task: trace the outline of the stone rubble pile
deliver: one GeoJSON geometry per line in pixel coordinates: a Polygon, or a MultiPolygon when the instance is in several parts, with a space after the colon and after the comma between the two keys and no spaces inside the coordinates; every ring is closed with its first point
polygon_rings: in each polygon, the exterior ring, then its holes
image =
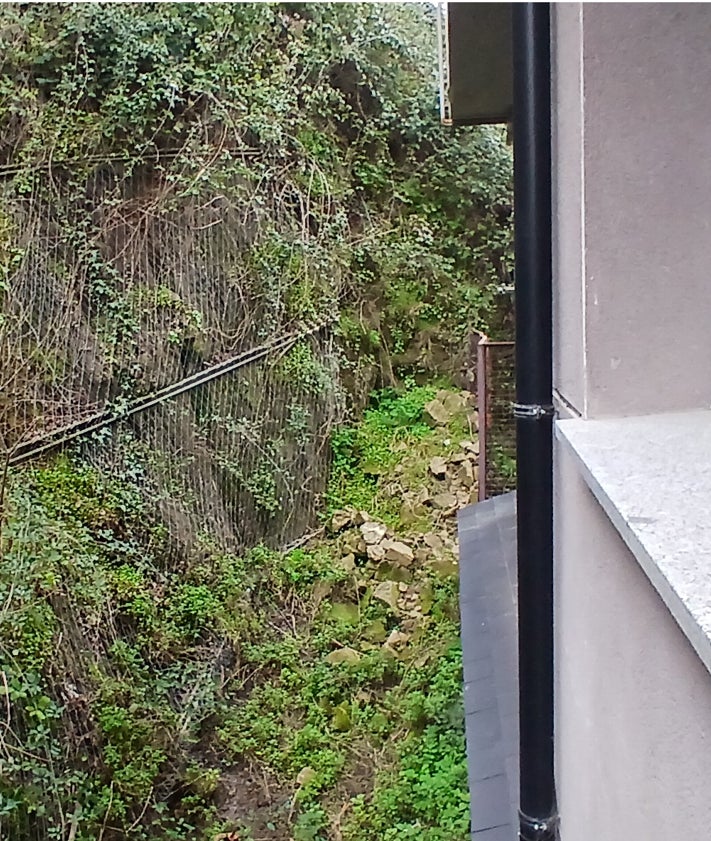
{"type": "MultiPolygon", "coordinates": [[[[444,577],[457,575],[456,511],[477,500],[479,443],[477,439],[478,419],[467,392],[442,391],[425,406],[425,420],[433,427],[448,426],[454,417],[466,413],[473,440],[443,441],[447,454],[432,457],[427,466],[427,481],[420,488],[402,490],[402,464],[387,477],[380,477],[392,483],[384,486],[389,494],[401,497],[398,534],[365,511],[348,508],[333,512],[329,526],[340,551],[339,566],[352,576],[359,594],[358,599],[376,599],[386,604],[397,623],[397,630],[389,631],[382,621],[371,623],[364,647],[380,645],[399,657],[406,656],[408,641],[432,606],[433,596],[430,573],[444,577]]],[[[350,662],[361,656],[351,649],[346,648],[333,653],[333,662],[350,662]]],[[[343,615],[358,614],[359,606],[353,603],[334,604],[332,609],[343,615]]]]}

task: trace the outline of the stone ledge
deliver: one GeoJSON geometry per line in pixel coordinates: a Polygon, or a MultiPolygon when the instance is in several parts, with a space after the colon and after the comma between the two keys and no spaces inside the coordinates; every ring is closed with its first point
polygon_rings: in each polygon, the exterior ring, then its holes
{"type": "Polygon", "coordinates": [[[707,668],[711,672],[711,410],[696,410],[685,412],[599,420],[566,419],[556,422],[556,438],[570,449],[588,486],[639,563],[707,668]]]}

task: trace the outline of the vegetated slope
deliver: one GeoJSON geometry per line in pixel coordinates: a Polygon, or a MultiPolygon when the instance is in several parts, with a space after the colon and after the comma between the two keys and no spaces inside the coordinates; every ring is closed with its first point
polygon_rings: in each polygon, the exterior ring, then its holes
{"type": "Polygon", "coordinates": [[[382,393],[361,422],[340,432],[330,488],[331,514],[327,535],[286,553],[258,547],[238,557],[206,544],[187,569],[166,569],[162,562],[165,535],[159,523],[151,520],[138,485],[62,461],[24,472],[24,485],[12,485],[0,567],[2,670],[7,712],[1,749],[0,825],[6,838],[212,838],[318,841],[425,838],[435,841],[463,841],[468,832],[454,512],[475,493],[476,418],[461,393],[420,386],[402,394],[382,393]],[[446,408],[440,424],[427,425],[423,408],[438,396],[446,408]]]}
{"type": "Polygon", "coordinates": [[[326,441],[341,410],[344,383],[354,406],[363,406],[372,387],[459,368],[452,362],[471,326],[504,329],[495,296],[508,256],[510,156],[499,131],[441,129],[435,108],[433,26],[426,6],[365,4],[7,4],[0,9],[0,430],[3,451],[92,407],[115,409],[264,341],[321,321],[334,322],[337,336],[298,343],[264,369],[254,367],[144,415],[7,473],[3,486],[0,574],[0,674],[5,714],[0,750],[0,836],[14,839],[209,839],[223,831],[249,838],[249,828],[223,824],[259,801],[253,837],[294,838],[408,838],[428,827],[431,839],[459,838],[464,831],[463,763],[451,535],[437,535],[444,511],[412,498],[402,510],[392,471],[402,467],[404,488],[450,481],[424,477],[431,447],[454,447],[465,430],[430,432],[420,421],[428,390],[383,400],[359,427],[336,435],[329,503],[334,510],[352,504],[420,550],[429,531],[433,551],[406,566],[409,580],[386,600],[374,595],[383,580],[354,545],[352,570],[342,543],[360,532],[353,523],[341,537],[286,553],[244,543],[249,538],[278,546],[291,539],[299,469],[308,453],[306,525],[329,475],[326,441]],[[245,785],[252,773],[267,784],[267,795],[245,785]],[[454,799],[429,796],[442,779],[454,799]],[[407,611],[422,614],[410,628],[407,611]]]}
{"type": "Polygon", "coordinates": [[[305,321],[336,317],[348,355],[348,382],[361,401],[378,381],[391,385],[401,369],[435,372],[450,367],[471,327],[503,330],[495,290],[508,278],[511,154],[498,128],[446,130],[438,122],[434,25],[426,4],[166,4],[6,4],[0,11],[0,181],[0,266],[8,315],[0,326],[0,361],[26,356],[28,370],[5,410],[4,432],[11,431],[23,390],[44,401],[42,415],[107,394],[125,398],[222,358],[226,352],[305,321]],[[86,382],[73,382],[73,369],[86,366],[86,382]],[[60,342],[72,323],[79,343],[60,342]],[[26,311],[40,300],[45,301],[34,320],[26,311]]]}

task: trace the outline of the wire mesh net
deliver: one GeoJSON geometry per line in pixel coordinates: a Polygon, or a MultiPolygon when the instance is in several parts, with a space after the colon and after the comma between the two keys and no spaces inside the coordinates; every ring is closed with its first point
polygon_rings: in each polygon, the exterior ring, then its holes
{"type": "Polygon", "coordinates": [[[276,547],[291,544],[315,524],[322,502],[330,460],[328,446],[331,429],[340,417],[341,401],[337,388],[332,338],[316,334],[305,339],[293,340],[270,355],[150,407],[80,440],[72,449],[99,470],[139,482],[143,498],[150,500],[167,534],[170,561],[187,560],[201,545],[216,544],[227,551],[238,552],[262,542],[276,547]]]}
{"type": "Polygon", "coordinates": [[[251,151],[231,152],[218,148],[198,154],[184,150],[137,162],[97,161],[55,170],[15,171],[1,183],[0,252],[2,311],[0,330],[0,449],[12,466],[74,444],[76,453],[109,470],[122,469],[123,454],[140,450],[170,465],[145,464],[144,475],[167,518],[182,532],[200,533],[209,525],[238,549],[269,532],[290,540],[313,519],[316,503],[293,490],[300,473],[326,474],[325,442],[340,410],[334,350],[327,327],[339,280],[329,273],[329,295],[318,295],[312,268],[335,232],[310,232],[306,219],[313,201],[326,206],[329,195],[312,187],[313,173],[296,172],[288,160],[281,163],[279,182],[261,177],[260,161],[251,151]],[[180,509],[190,497],[210,500],[214,510],[199,512],[203,524],[177,525],[181,517],[167,514],[170,507],[180,509]],[[239,509],[241,526],[226,525],[239,509]],[[306,178],[308,199],[298,187],[306,178]]]}
{"type": "MultiPolygon", "coordinates": [[[[303,225],[308,213],[286,160],[280,183],[261,181],[256,162],[241,176],[240,162],[178,157],[131,167],[108,161],[74,172],[37,172],[0,183],[0,295],[0,455],[4,461],[2,537],[0,695],[6,706],[0,714],[0,839],[71,839],[85,803],[74,803],[73,785],[87,791],[102,779],[102,730],[86,706],[98,673],[106,687],[141,626],[105,603],[86,608],[107,588],[90,577],[107,572],[120,582],[126,558],[156,588],[188,571],[199,582],[201,562],[233,556],[259,544],[287,548],[316,528],[328,477],[330,432],[344,413],[337,354],[328,316],[339,278],[328,275],[329,294],[319,294],[313,268],[337,231],[313,234],[303,225]],[[33,622],[54,646],[44,679],[27,668],[33,653],[5,645],[17,635],[25,644],[33,622]],[[98,559],[72,543],[87,525],[90,520],[98,559]],[[11,791],[22,788],[24,800],[36,785],[38,810],[16,805],[11,791]],[[52,693],[55,738],[41,720],[47,690],[52,693]],[[51,590],[51,607],[44,622],[36,588],[51,590]],[[63,509],[62,485],[70,473],[73,494],[63,509]],[[78,486],[89,510],[73,510],[78,486]],[[110,486],[121,490],[110,506],[103,503],[110,486]],[[42,503],[51,484],[52,514],[42,503]],[[276,262],[284,271],[264,271],[276,262]]],[[[180,687],[170,697],[184,733],[201,717],[230,653],[216,637],[192,641],[189,658],[150,663],[159,679],[180,687]]],[[[135,800],[136,827],[148,804],[170,795],[169,787],[135,800]]],[[[121,837],[106,826],[105,839],[121,837]]]]}
{"type": "MultiPolygon", "coordinates": [[[[311,271],[320,250],[327,248],[337,231],[312,233],[303,227],[310,210],[296,184],[305,174],[292,172],[287,160],[279,183],[260,178],[259,166],[232,155],[213,161],[185,154],[129,166],[112,161],[58,174],[42,171],[6,179],[0,188],[0,270],[4,311],[0,324],[0,436],[8,452],[101,413],[120,411],[126,404],[313,321],[323,320],[339,284],[330,274],[328,286],[314,294],[319,281],[311,271]]],[[[308,200],[329,203],[327,195],[308,200]]]]}
{"type": "Polygon", "coordinates": [[[484,481],[480,483],[480,500],[516,489],[516,432],[511,407],[515,399],[515,345],[510,342],[491,342],[485,339],[478,343],[477,388],[479,396],[480,430],[484,429],[484,446],[480,446],[480,477],[484,475],[484,481]],[[482,414],[484,418],[483,425],[481,419],[482,414]]]}

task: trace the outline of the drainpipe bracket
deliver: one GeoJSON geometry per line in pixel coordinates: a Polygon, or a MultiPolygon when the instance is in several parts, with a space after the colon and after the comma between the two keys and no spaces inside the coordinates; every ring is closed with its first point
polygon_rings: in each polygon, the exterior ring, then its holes
{"type": "Polygon", "coordinates": [[[556,841],[557,838],[558,816],[555,814],[545,819],[533,818],[527,815],[519,810],[520,827],[519,834],[520,841],[556,841]]]}
{"type": "Polygon", "coordinates": [[[517,419],[534,420],[540,420],[540,419],[554,416],[555,412],[553,405],[549,404],[532,404],[512,403],[512,411],[513,417],[517,419]]]}

